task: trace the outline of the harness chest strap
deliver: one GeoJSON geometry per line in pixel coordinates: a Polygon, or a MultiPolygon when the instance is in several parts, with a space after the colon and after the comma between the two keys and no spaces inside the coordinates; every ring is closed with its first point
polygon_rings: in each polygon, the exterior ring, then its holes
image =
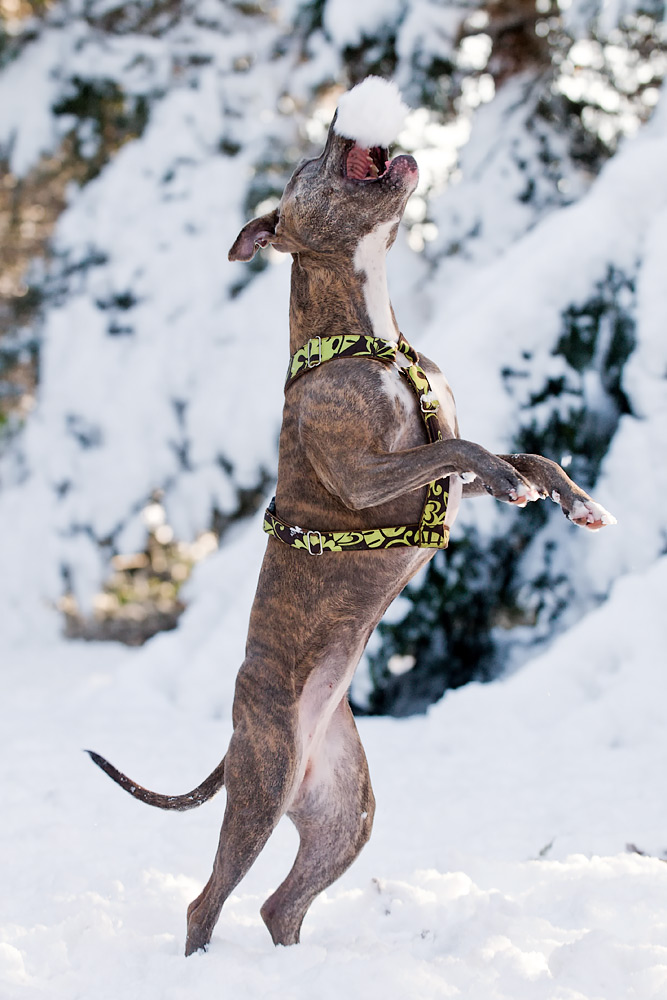
{"type": "MultiPolygon", "coordinates": [[[[447,548],[449,532],[444,523],[448,504],[447,479],[443,477],[428,484],[426,497],[418,524],[359,530],[322,530],[306,529],[285,522],[277,515],[274,497],[266,511],[263,526],[264,530],[282,542],[316,556],[328,551],[361,551],[403,546],[426,548],[447,548]]],[[[406,360],[398,369],[419,400],[421,413],[430,443],[442,438],[436,415],[440,404],[432,391],[426,374],[419,364],[419,356],[401,335],[398,343],[363,335],[345,335],[334,337],[317,337],[310,340],[291,357],[285,385],[285,392],[297,378],[323,363],[339,358],[363,358],[387,364],[395,363],[399,350],[406,360]]]]}

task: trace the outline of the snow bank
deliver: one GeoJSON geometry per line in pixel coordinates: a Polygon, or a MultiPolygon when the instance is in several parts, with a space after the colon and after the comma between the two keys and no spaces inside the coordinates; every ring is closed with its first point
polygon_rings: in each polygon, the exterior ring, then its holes
{"type": "Polygon", "coordinates": [[[607,605],[590,615],[525,670],[504,682],[453,691],[422,720],[361,719],[359,724],[379,804],[373,837],[356,863],[310,910],[299,947],[275,950],[257,911],[287,870],[297,848],[291,824],[282,822],[260,859],[224,908],[208,954],[182,958],[185,907],[207,880],[225,795],[191,814],[165,814],[133,801],[102,776],[79,750],[86,744],[105,751],[139,780],[171,792],[190,787],[219,760],[230,734],[229,699],[251,598],[256,565],[245,566],[246,549],[241,538],[208,567],[209,598],[188,611],[182,632],[133,652],[109,646],[56,643],[11,656],[5,663],[6,690],[0,706],[0,763],[4,809],[0,840],[3,892],[0,902],[0,980],[3,999],[54,997],[139,995],[145,1000],[179,1000],[224,989],[248,998],[365,996],[519,1000],[624,1000],[630,996],[657,997],[667,988],[667,950],[660,916],[667,887],[662,782],[667,755],[662,664],[667,635],[663,601],[667,586],[667,559],[617,584],[607,605]],[[656,857],[626,853],[627,841],[656,857]]]}

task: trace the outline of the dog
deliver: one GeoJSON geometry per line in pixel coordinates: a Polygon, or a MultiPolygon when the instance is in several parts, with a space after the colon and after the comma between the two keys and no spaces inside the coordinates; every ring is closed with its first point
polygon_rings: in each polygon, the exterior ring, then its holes
{"type": "Polygon", "coordinates": [[[253,863],[285,813],[296,826],[301,842],[291,871],[260,910],[275,945],[298,943],[302,921],[313,899],[347,870],[371,835],[375,803],[367,763],[347,697],[353,673],[370,636],[393,599],[446,541],[462,499],[487,493],[517,507],[550,496],[573,522],[595,530],[615,520],[552,461],[537,455],[496,455],[460,437],[452,391],[436,364],[415,352],[400,334],[387,291],[385,258],[419,174],[414,158],[404,154],[388,160],[382,116],[397,110],[397,91],[387,81],[365,82],[346,94],[331,125],[323,153],[298,165],[276,209],[245,224],[228,254],[231,261],[247,261],[268,244],[292,257],[290,312],[290,363],[280,441],[277,490],[264,522],[269,536],[250,619],[245,659],[236,680],[231,741],[222,762],[203,783],[187,795],[165,796],[140,787],[92,751],[92,759],[135,798],[165,809],[188,809],[203,803],[225,785],[227,802],[212,873],[204,889],[188,908],[186,955],[207,947],[223,904],[253,863]]]}

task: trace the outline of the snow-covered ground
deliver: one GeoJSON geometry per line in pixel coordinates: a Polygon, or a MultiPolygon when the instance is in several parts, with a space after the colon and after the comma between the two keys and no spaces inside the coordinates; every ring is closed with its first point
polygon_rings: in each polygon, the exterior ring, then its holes
{"type": "MultiPolygon", "coordinates": [[[[481,113],[461,162],[462,179],[429,204],[442,241],[477,230],[457,254],[433,259],[433,274],[400,237],[390,259],[390,288],[400,323],[414,344],[440,362],[456,392],[463,434],[499,450],[509,447],[532,394],[565,369],[554,351],[567,307],[587,300],[612,267],[633,280],[636,347],[622,374],[630,410],[620,420],[594,492],[620,523],[593,537],[556,518],[546,530],[555,562],[578,596],[567,621],[581,619],[509,678],[451,692],[423,718],[359,720],[379,804],[373,838],[351,870],[312,906],[298,948],[275,950],[259,917],[260,904],[282,879],[296,852],[296,834],[285,821],[224,910],[208,954],[183,959],[185,908],[209,876],[225,795],[189,814],[164,814],[139,804],[113,786],[80,750],[91,746],[147,786],[173,793],[191,788],[220,760],[229,738],[234,674],[242,659],[247,619],[265,541],[258,518],[237,527],[187,584],[189,607],[175,632],[159,635],[140,650],[63,641],[55,611],[65,565],[84,609],[108,572],[109,536],[120,552],[144,545],[142,507],[159,486],[177,537],[191,538],[208,525],[212,503],[225,513],[235,509],[237,489],[257,485],[260,468],[274,469],[286,350],[287,266],[270,266],[233,298],[248,272],[225,262],[256,165],[273,142],[288,151],[296,130],[294,115],[274,106],[287,81],[299,99],[340,70],[336,55],[320,32],[309,40],[311,61],[277,57],[285,38],[270,18],[245,22],[241,5],[198,4],[206,15],[152,38],[129,34],[111,40],[85,21],[53,21],[0,80],[0,138],[21,173],[71,125],[43,111],[67,91],[69,75],[122,79],[129,92],[152,97],[151,119],[140,139],[127,143],[91,185],[73,191],[53,238],[59,266],[75,265],[65,295],[45,311],[38,408],[3,459],[0,504],[0,803],[0,998],[188,1000],[213,996],[307,1000],[313,996],[487,1000],[661,1000],[667,997],[667,808],[663,792],[666,766],[667,530],[667,343],[665,336],[667,241],[667,107],[663,96],[653,119],[565,209],[545,196],[543,207],[520,200],[525,179],[507,165],[537,157],[522,132],[521,99],[532,84],[518,79],[481,113]],[[520,390],[505,392],[502,369],[527,370],[520,390]],[[132,331],[110,333],[110,319],[121,319],[132,331]],[[243,377],[252,348],[252,389],[243,377]]],[[[327,0],[325,22],[331,39],[352,42],[400,5],[327,0]]],[[[400,74],[408,71],[425,25],[460,20],[460,9],[414,0],[402,25],[400,74]]],[[[462,516],[490,535],[498,528],[493,501],[479,500],[462,516]]],[[[600,391],[593,368],[585,374],[584,402],[594,402],[600,391]]]]}
{"type": "Polygon", "coordinates": [[[549,651],[506,680],[452,691],[425,718],[359,720],[379,804],[373,837],[351,870],[312,905],[298,947],[275,949],[257,911],[294,860],[297,835],[284,820],[255,866],[225,907],[208,954],[183,958],[185,908],[209,876],[225,795],[186,815],[162,813],[130,799],[95,768],[81,748],[97,748],[143,783],[163,791],[185,791],[207,774],[223,754],[230,731],[230,701],[263,542],[257,519],[201,568],[191,589],[192,604],[178,631],[158,637],[141,650],[57,641],[4,653],[0,722],[2,789],[0,933],[0,995],[6,1000],[25,998],[184,998],[213,996],[280,997],[464,998],[468,1000],[646,1000],[667,997],[667,866],[661,856],[667,848],[665,685],[667,558],[616,583],[608,601],[560,638],[549,651]],[[627,852],[630,843],[653,857],[627,852]]]}

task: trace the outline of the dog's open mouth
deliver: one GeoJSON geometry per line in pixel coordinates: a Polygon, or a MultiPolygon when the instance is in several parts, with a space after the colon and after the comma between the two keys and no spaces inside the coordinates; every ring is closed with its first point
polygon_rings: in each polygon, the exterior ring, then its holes
{"type": "Polygon", "coordinates": [[[388,150],[379,146],[364,148],[355,144],[347,155],[345,162],[345,177],[357,181],[365,181],[378,179],[386,173],[388,166],[388,150]]]}

